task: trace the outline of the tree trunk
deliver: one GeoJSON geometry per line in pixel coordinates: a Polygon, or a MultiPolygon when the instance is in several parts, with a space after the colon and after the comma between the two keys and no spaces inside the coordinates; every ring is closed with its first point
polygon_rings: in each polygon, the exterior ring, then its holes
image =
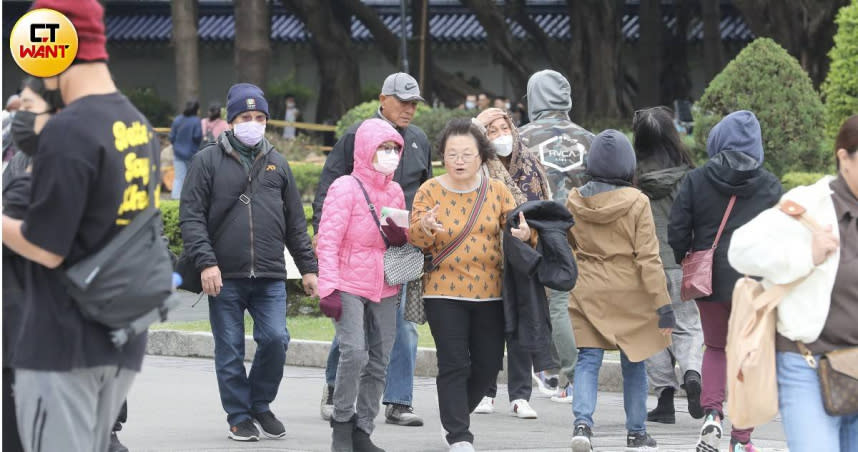
{"type": "Polygon", "coordinates": [[[177,108],[181,109],[186,101],[193,99],[198,100],[199,96],[199,68],[198,45],[198,5],[197,0],[174,0],[171,5],[172,25],[172,35],[171,42],[174,52],[176,71],[176,82],[177,90],[175,100],[177,108]]]}
{"type": "Polygon", "coordinates": [[[237,77],[238,81],[251,83],[265,90],[271,53],[270,38],[270,12],[267,0],[235,0],[235,54],[234,58],[237,77]]]}
{"type": "Polygon", "coordinates": [[[841,7],[847,4],[849,0],[794,0],[787,2],[772,0],[737,0],[733,3],[739,9],[755,35],[769,37],[775,40],[797,59],[808,73],[818,89],[828,71],[828,52],[833,45],[833,35],[836,29],[834,18],[841,7]]]}
{"type": "MultiPolygon", "coordinates": [[[[460,104],[470,89],[466,82],[462,78],[441,69],[434,61],[431,55],[430,47],[427,42],[425,60],[425,79],[420,87],[422,96],[428,100],[435,96],[439,97],[444,104],[454,106],[460,104]]],[[[394,66],[398,65],[400,38],[390,31],[381,19],[375,10],[358,0],[339,0],[345,10],[352,14],[372,33],[374,43],[385,58],[394,66]]],[[[422,16],[422,9],[419,2],[414,2],[412,13],[412,24],[421,24],[422,16]]],[[[416,70],[419,74],[420,68],[413,66],[416,70]]],[[[427,31],[427,40],[431,40],[427,31]]]]}
{"type": "Polygon", "coordinates": [[[620,59],[621,29],[624,0],[566,0],[572,28],[572,63],[571,80],[573,96],[573,118],[619,118],[622,113],[622,92],[623,82],[620,59]]]}
{"type": "Polygon", "coordinates": [[[704,32],[703,44],[705,79],[707,85],[721,70],[723,66],[722,59],[722,46],[720,26],[721,16],[719,0],[700,0],[704,32]]]}
{"type": "Polygon", "coordinates": [[[510,33],[510,28],[506,23],[504,15],[493,0],[461,0],[462,4],[469,8],[475,15],[486,33],[488,44],[494,58],[506,71],[510,77],[515,92],[525,92],[527,82],[532,70],[524,64],[522,56],[510,33]]]}
{"type": "Polygon", "coordinates": [[[667,27],[664,27],[666,39],[664,39],[665,49],[661,78],[661,104],[670,105],[674,99],[689,99],[691,87],[690,72],[688,61],[688,26],[690,18],[689,0],[674,0],[674,10],[677,24],[675,34],[671,34],[667,27]]]}
{"type": "Polygon", "coordinates": [[[338,13],[334,11],[331,0],[283,0],[284,5],[291,9],[302,21],[311,35],[311,46],[319,68],[319,93],[316,118],[317,122],[336,121],[349,109],[358,104],[360,91],[359,68],[351,46],[350,19],[340,7],[338,13]]]}
{"type": "Polygon", "coordinates": [[[653,106],[659,103],[661,99],[660,86],[660,77],[662,69],[662,44],[661,37],[663,26],[659,4],[661,0],[641,0],[639,7],[639,39],[637,43],[638,83],[638,89],[635,103],[637,108],[653,106]]]}

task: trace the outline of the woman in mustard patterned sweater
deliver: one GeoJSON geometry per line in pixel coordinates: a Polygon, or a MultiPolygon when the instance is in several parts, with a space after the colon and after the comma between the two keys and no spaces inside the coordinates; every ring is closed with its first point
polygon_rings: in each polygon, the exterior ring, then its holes
{"type": "MultiPolygon", "coordinates": [[[[504,320],[501,296],[502,271],[501,232],[508,213],[517,207],[513,197],[503,182],[482,177],[481,164],[493,156],[492,148],[482,132],[468,120],[452,120],[442,134],[439,152],[443,159],[447,174],[431,179],[422,185],[415,196],[411,218],[410,242],[437,257],[464,232],[463,240],[428,276],[424,289],[425,311],[437,349],[438,373],[436,381],[441,419],[451,451],[473,451],[473,435],[469,430],[469,416],[501,368],[504,348],[504,320]],[[465,228],[477,204],[481,204],[472,227],[465,228]]],[[[523,240],[530,239],[530,228],[520,215],[518,228],[512,228],[512,235],[523,240]]]]}

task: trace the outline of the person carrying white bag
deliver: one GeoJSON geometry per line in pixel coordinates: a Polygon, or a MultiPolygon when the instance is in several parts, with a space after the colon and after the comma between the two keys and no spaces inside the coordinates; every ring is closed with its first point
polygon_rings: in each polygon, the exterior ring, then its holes
{"type": "MultiPolygon", "coordinates": [[[[762,285],[770,294],[773,287],[785,292],[777,308],[776,366],[777,398],[790,451],[858,451],[858,327],[858,218],[858,115],[850,117],[843,125],[834,146],[839,169],[837,177],[825,177],[813,185],[798,187],[785,194],[780,207],[767,210],[735,232],[728,253],[729,262],[738,272],[763,278],[762,285]]],[[[733,344],[728,339],[728,360],[744,358],[731,353],[733,344]]],[[[737,292],[749,281],[745,279],[737,283],[737,292]]],[[[766,396],[759,394],[751,403],[757,403],[766,396]]],[[[737,396],[732,398],[741,407],[737,396]]],[[[734,422],[737,415],[731,411],[734,422]]],[[[744,374],[746,383],[750,375],[744,374]]]]}

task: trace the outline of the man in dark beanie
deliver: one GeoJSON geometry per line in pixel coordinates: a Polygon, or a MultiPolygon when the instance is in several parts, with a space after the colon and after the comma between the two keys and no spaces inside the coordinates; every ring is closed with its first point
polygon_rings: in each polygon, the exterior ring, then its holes
{"type": "Polygon", "coordinates": [[[209,296],[209,316],[215,343],[215,366],[222,405],[227,414],[229,438],[239,441],[258,441],[260,434],[257,424],[268,438],[282,438],[286,434],[284,425],[271,411],[269,405],[276,397],[283,374],[286,350],[290,339],[286,324],[286,300],[284,244],[292,256],[303,278],[304,289],[311,296],[317,296],[317,264],[308,233],[299,190],[287,161],[264,136],[269,110],[262,90],[250,83],[238,83],[229,89],[226,103],[229,128],[193,157],[181,196],[180,220],[184,249],[201,275],[202,290],[209,296]],[[257,349],[249,376],[244,367],[244,311],[253,318],[257,349]]]}
{"type": "Polygon", "coordinates": [[[157,196],[149,198],[149,182],[159,176],[159,144],[149,122],[117,89],[108,70],[102,7],[96,0],[36,0],[32,8],[50,8],[66,15],[75,27],[80,44],[73,64],[57,77],[46,78],[43,96],[54,109],[61,109],[43,127],[32,162],[32,187],[29,206],[21,221],[3,216],[3,242],[12,250],[33,262],[26,271],[20,330],[12,363],[16,373],[15,399],[21,437],[25,450],[107,451],[110,444],[111,430],[136,374],[140,371],[147,338],[145,333],[131,338],[121,349],[112,344],[107,326],[85,319],[64,286],[63,268],[97,251],[148,206],[157,206],[157,196]]]}

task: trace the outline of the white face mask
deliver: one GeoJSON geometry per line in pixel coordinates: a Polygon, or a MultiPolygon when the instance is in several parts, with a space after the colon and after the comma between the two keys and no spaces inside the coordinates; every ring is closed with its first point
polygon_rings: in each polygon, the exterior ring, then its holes
{"type": "Polygon", "coordinates": [[[244,144],[248,146],[255,146],[261,141],[264,135],[266,124],[255,121],[249,121],[245,122],[234,124],[233,132],[236,138],[244,144]]]}
{"type": "Polygon", "coordinates": [[[472,109],[473,109],[476,107],[476,103],[472,101],[466,101],[465,104],[465,108],[469,110],[472,109]]]}
{"type": "Polygon", "coordinates": [[[393,174],[398,166],[400,158],[397,153],[384,151],[377,151],[376,156],[376,163],[373,164],[373,167],[376,171],[385,175],[389,175],[393,174]]]}
{"type": "Polygon", "coordinates": [[[492,140],[492,144],[494,148],[497,155],[501,157],[505,157],[509,156],[512,152],[513,139],[511,135],[503,135],[492,140]]]}

